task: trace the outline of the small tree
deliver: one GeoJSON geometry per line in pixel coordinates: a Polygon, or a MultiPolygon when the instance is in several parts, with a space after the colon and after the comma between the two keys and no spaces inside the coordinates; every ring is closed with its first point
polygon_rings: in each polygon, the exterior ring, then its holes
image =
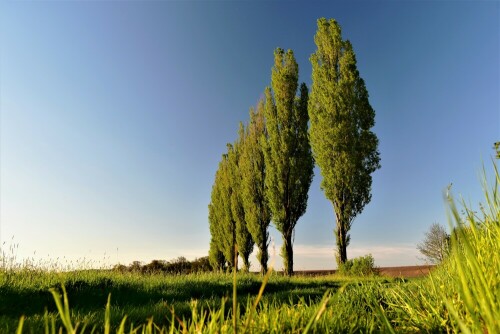
{"type": "Polygon", "coordinates": [[[437,264],[442,262],[446,258],[449,253],[450,235],[446,231],[444,227],[437,223],[433,223],[428,232],[425,233],[425,237],[422,243],[419,243],[417,246],[418,250],[425,256],[425,260],[433,264],[437,264]]]}

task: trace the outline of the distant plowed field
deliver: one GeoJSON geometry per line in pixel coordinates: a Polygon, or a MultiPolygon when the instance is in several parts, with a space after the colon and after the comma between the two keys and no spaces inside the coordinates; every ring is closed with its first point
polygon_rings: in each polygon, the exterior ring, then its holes
{"type": "MultiPolygon", "coordinates": [[[[427,275],[434,266],[432,265],[422,265],[420,266],[410,266],[388,267],[384,267],[378,268],[380,275],[391,277],[399,277],[410,278],[419,277],[427,275]]],[[[294,271],[294,274],[298,275],[311,276],[318,276],[323,275],[334,274],[337,270],[308,270],[306,271],[294,271]]]]}

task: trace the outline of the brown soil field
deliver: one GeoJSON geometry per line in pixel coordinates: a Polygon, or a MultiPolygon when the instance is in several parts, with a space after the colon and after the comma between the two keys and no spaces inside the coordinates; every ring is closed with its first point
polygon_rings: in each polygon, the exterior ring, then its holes
{"type": "Polygon", "coordinates": [[[380,268],[380,274],[391,277],[402,277],[409,278],[426,276],[432,269],[435,265],[422,265],[420,266],[410,266],[390,267],[380,268]]]}
{"type": "MultiPolygon", "coordinates": [[[[378,268],[380,275],[384,276],[393,277],[411,278],[420,277],[427,275],[434,266],[432,265],[421,265],[419,266],[409,266],[387,267],[382,267],[378,268]]],[[[294,271],[294,275],[313,276],[319,276],[333,274],[337,271],[335,270],[309,270],[305,271],[294,271]]]]}

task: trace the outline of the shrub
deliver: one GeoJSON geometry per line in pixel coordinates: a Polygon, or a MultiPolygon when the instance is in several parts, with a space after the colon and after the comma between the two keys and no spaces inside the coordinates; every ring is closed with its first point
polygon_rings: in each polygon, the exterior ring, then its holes
{"type": "Polygon", "coordinates": [[[373,255],[369,254],[367,255],[347,260],[345,263],[340,265],[338,271],[341,275],[356,276],[365,276],[374,275],[378,274],[378,271],[374,264],[374,260],[373,255]]]}

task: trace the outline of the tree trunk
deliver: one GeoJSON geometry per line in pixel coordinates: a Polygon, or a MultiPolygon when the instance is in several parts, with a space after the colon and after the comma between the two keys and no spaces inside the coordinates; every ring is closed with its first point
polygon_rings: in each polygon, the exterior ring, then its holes
{"type": "Polygon", "coordinates": [[[238,268],[239,254],[237,250],[236,249],[234,253],[233,270],[238,270],[238,268]]]}
{"type": "Polygon", "coordinates": [[[347,260],[347,250],[346,252],[347,244],[346,245],[347,238],[347,234],[345,229],[345,225],[341,220],[336,230],[336,235],[338,250],[338,265],[344,264],[347,260]]]}
{"type": "Polygon", "coordinates": [[[340,260],[343,265],[347,260],[347,248],[346,239],[346,235],[345,231],[343,231],[342,236],[342,246],[340,250],[340,260]]]}
{"type": "Polygon", "coordinates": [[[283,235],[283,246],[282,246],[284,270],[285,275],[289,276],[289,277],[293,275],[293,253],[292,236],[292,232],[289,232],[283,235]]]}
{"type": "Polygon", "coordinates": [[[260,252],[260,256],[259,260],[261,265],[261,275],[263,275],[267,272],[268,268],[267,266],[268,258],[267,242],[266,233],[265,229],[263,229],[263,236],[262,242],[259,246],[260,252]]]}
{"type": "Polygon", "coordinates": [[[242,267],[243,272],[244,272],[248,273],[250,268],[249,256],[243,256],[243,269],[242,267]]]}
{"type": "Polygon", "coordinates": [[[234,227],[232,234],[233,232],[233,237],[232,235],[233,241],[233,262],[233,270],[237,271],[238,269],[238,258],[239,252],[238,254],[238,249],[236,241],[236,234],[235,229],[234,227]]]}

